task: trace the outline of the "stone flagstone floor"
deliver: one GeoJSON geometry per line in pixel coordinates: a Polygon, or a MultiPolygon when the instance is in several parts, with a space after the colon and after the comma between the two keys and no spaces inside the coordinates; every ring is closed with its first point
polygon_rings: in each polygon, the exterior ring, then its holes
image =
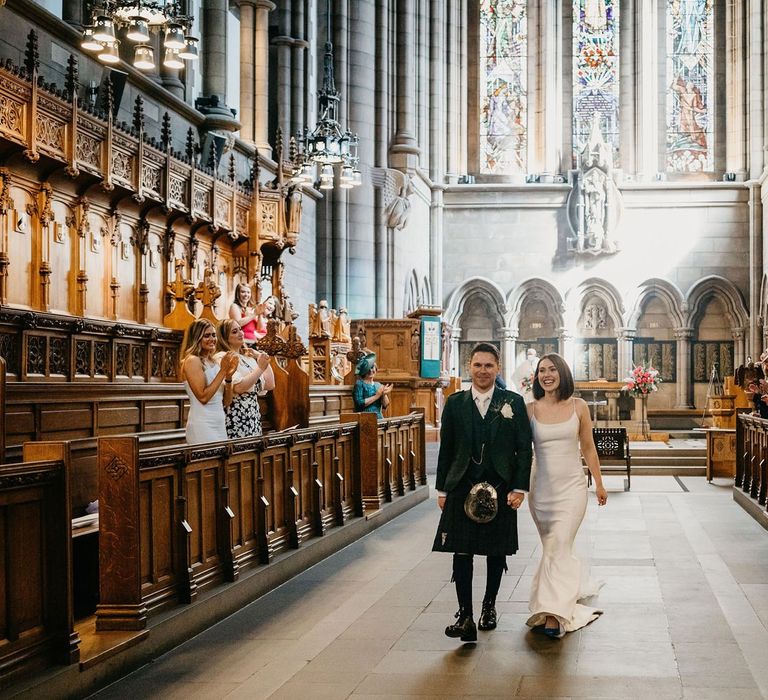
{"type": "MultiPolygon", "coordinates": [[[[702,477],[633,476],[631,493],[621,492],[623,478],[608,475],[609,504],[599,510],[592,496],[577,543],[578,551],[605,586],[593,603],[606,611],[595,623],[557,642],[529,633],[526,627],[528,589],[539,555],[535,529],[525,506],[520,515],[521,551],[510,559],[499,596],[499,628],[479,635],[479,643],[465,645],[442,634],[457,608],[450,578],[450,556],[429,552],[438,517],[434,498],[318,565],[195,638],[96,695],[101,700],[113,698],[216,699],[431,698],[464,697],[711,699],[744,700],[768,698],[768,534],[733,502],[729,482],[707,483],[702,477]]],[[[475,582],[476,609],[482,597],[485,563],[477,558],[475,582]]]]}

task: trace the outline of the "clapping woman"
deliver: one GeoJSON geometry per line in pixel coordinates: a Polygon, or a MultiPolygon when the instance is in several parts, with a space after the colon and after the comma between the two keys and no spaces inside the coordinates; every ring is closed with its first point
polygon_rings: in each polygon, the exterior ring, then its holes
{"type": "Polygon", "coordinates": [[[197,319],[188,327],[183,344],[181,374],[190,402],[190,407],[186,428],[186,443],[191,444],[213,442],[227,439],[224,407],[232,401],[233,393],[232,378],[238,366],[238,356],[233,352],[223,354],[218,360],[214,358],[216,347],[216,330],[210,322],[204,319],[197,319]]]}
{"type": "Polygon", "coordinates": [[[237,322],[230,319],[219,322],[218,331],[217,356],[234,352],[238,363],[233,379],[233,398],[226,411],[226,431],[229,438],[261,436],[262,432],[261,417],[258,400],[258,388],[264,391],[273,390],[275,383],[274,376],[270,363],[270,357],[266,353],[258,352],[245,346],[243,330],[237,322]]]}
{"type": "Polygon", "coordinates": [[[358,362],[355,372],[359,377],[355,384],[353,391],[353,399],[356,412],[369,412],[376,413],[379,419],[383,418],[382,409],[388,408],[392,388],[391,384],[384,385],[374,380],[377,370],[375,353],[369,353],[358,362]]]}
{"type": "Polygon", "coordinates": [[[263,333],[257,337],[257,325],[261,319],[260,311],[250,303],[252,294],[250,287],[248,285],[240,283],[235,287],[235,298],[229,309],[229,318],[237,322],[243,330],[245,341],[251,343],[263,336],[263,333]]]}

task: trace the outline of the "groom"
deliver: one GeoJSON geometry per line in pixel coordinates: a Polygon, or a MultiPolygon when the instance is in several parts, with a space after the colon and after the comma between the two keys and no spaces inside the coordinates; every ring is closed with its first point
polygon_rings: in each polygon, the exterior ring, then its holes
{"type": "Polygon", "coordinates": [[[491,630],[496,627],[497,617],[495,603],[506,561],[505,556],[518,550],[516,512],[529,488],[532,453],[532,434],[523,398],[519,394],[494,387],[500,364],[498,350],[491,343],[478,343],[472,350],[468,366],[473,386],[470,390],[455,393],[448,398],[442,415],[441,438],[437,469],[438,504],[442,512],[432,551],[453,552],[453,574],[459,606],[457,621],[446,628],[445,635],[467,642],[477,640],[477,630],[473,617],[472,589],[473,555],[485,555],[487,559],[487,581],[479,623],[480,630],[491,630]],[[478,523],[465,513],[465,502],[473,485],[486,481],[494,487],[498,496],[498,511],[490,522],[478,523]]]}

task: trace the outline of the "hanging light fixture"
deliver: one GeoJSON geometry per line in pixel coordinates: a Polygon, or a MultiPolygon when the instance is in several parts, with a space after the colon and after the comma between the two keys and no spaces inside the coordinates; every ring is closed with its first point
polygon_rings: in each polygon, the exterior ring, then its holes
{"type": "Polygon", "coordinates": [[[152,70],[155,68],[154,51],[150,45],[136,45],[133,63],[134,67],[140,70],[152,70]]]}
{"type": "Polygon", "coordinates": [[[182,13],[182,0],[95,0],[91,10],[91,24],[84,27],[81,48],[96,53],[99,60],[106,63],[116,63],[120,60],[117,49],[117,30],[125,28],[125,39],[137,44],[134,53],[133,66],[141,70],[151,70],[155,69],[154,52],[149,44],[151,32],[162,33],[163,64],[168,68],[181,69],[185,66],[184,61],[198,60],[198,38],[190,35],[194,17],[182,13]]]}
{"type": "Polygon", "coordinates": [[[311,184],[315,182],[318,166],[320,166],[320,189],[332,189],[334,185],[334,166],[340,165],[339,186],[345,189],[361,184],[362,180],[359,167],[358,147],[359,143],[358,136],[343,128],[338,120],[340,95],[335,86],[333,59],[333,45],[331,41],[331,1],[327,0],[326,6],[327,16],[327,34],[325,46],[323,85],[318,94],[319,112],[318,120],[313,129],[305,128],[297,133],[298,157],[298,167],[294,174],[294,180],[299,183],[311,184]]]}

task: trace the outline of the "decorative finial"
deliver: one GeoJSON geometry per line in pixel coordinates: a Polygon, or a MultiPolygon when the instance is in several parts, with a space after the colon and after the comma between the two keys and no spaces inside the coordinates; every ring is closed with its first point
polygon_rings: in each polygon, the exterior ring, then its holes
{"type": "Polygon", "coordinates": [[[171,142],[171,118],[167,110],[163,115],[161,127],[161,144],[163,150],[167,151],[171,142]]]}
{"type": "Polygon", "coordinates": [[[36,31],[33,28],[28,35],[25,54],[25,66],[27,73],[31,78],[39,69],[39,62],[38,39],[36,31]]]}
{"type": "Polygon", "coordinates": [[[138,95],[135,102],[135,106],[133,114],[133,126],[140,138],[144,130],[144,102],[142,96],[138,95]]]}
{"type": "Polygon", "coordinates": [[[190,164],[194,164],[195,160],[196,148],[194,133],[194,129],[191,127],[189,127],[187,132],[185,152],[188,160],[190,164]]]}
{"type": "Polygon", "coordinates": [[[70,54],[67,64],[67,69],[65,81],[65,89],[70,100],[74,99],[77,95],[79,91],[79,80],[78,59],[74,54],[70,54]]]}

